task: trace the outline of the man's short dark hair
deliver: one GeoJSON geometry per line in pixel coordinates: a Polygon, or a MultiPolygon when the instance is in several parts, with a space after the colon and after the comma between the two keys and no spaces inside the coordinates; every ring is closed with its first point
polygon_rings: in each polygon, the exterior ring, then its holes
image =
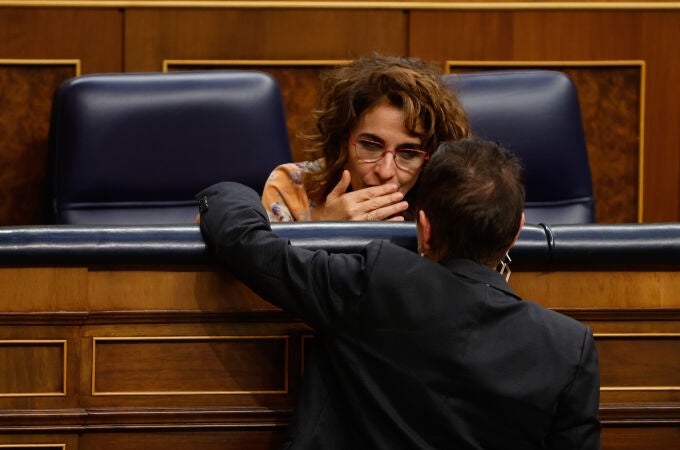
{"type": "Polygon", "coordinates": [[[431,246],[441,259],[464,258],[486,265],[495,265],[503,257],[513,241],[519,228],[525,200],[524,171],[518,158],[508,150],[495,143],[477,138],[469,138],[461,140],[442,143],[427,164],[420,179],[421,184],[417,205],[419,210],[424,210],[431,224],[431,246]]]}

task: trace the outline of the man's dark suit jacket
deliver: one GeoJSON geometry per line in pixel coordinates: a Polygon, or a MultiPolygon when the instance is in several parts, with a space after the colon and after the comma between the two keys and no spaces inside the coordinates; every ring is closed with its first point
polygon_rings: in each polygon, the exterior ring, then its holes
{"type": "Polygon", "coordinates": [[[297,316],[316,329],[316,354],[305,364],[305,375],[287,448],[351,449],[595,449],[600,447],[600,427],[597,415],[599,400],[599,364],[591,331],[579,322],[518,297],[496,271],[468,260],[452,260],[439,264],[387,242],[374,241],[360,254],[333,254],[290,246],[288,241],[273,234],[257,193],[236,183],[220,183],[200,192],[202,234],[223,265],[263,298],[297,316]]]}

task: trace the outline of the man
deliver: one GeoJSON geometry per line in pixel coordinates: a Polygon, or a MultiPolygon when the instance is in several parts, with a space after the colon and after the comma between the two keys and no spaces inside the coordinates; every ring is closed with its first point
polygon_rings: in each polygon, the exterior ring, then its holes
{"type": "Polygon", "coordinates": [[[215,185],[200,193],[202,234],[226,268],[267,300],[300,317],[316,330],[316,350],[305,366],[305,377],[286,448],[389,449],[594,449],[600,448],[598,359],[591,331],[576,321],[518,297],[495,269],[516,239],[523,224],[524,190],[522,169],[515,156],[495,144],[481,140],[469,139],[443,144],[428,163],[421,177],[417,224],[420,255],[383,241],[372,242],[359,254],[334,254],[297,248],[273,234],[257,193],[232,182],[215,185]]]}

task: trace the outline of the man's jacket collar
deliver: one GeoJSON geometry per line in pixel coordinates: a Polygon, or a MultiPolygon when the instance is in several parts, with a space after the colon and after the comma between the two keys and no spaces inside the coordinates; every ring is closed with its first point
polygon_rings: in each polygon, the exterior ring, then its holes
{"type": "Polygon", "coordinates": [[[501,291],[516,298],[518,301],[522,298],[514,292],[508,285],[504,278],[495,270],[491,268],[467,259],[453,258],[442,262],[441,264],[453,273],[472,280],[488,285],[493,288],[501,291]]]}

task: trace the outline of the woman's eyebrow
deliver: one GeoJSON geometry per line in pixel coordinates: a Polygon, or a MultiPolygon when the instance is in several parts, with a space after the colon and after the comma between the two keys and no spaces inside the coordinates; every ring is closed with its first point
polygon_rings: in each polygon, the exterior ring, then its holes
{"type": "Polygon", "coordinates": [[[397,148],[408,148],[421,149],[424,147],[422,143],[412,142],[408,142],[406,143],[405,143],[397,145],[397,148]]]}
{"type": "Polygon", "coordinates": [[[384,143],[384,140],[378,136],[370,133],[361,133],[356,137],[358,137],[371,140],[376,141],[383,143],[384,143]]]}
{"type": "MultiPolygon", "coordinates": [[[[360,133],[357,137],[371,140],[385,144],[385,140],[378,136],[371,133],[360,133]]],[[[423,146],[422,142],[417,142],[407,142],[401,143],[396,145],[395,148],[422,148],[423,146]]],[[[422,140],[418,137],[414,135],[413,139],[422,140]]]]}

